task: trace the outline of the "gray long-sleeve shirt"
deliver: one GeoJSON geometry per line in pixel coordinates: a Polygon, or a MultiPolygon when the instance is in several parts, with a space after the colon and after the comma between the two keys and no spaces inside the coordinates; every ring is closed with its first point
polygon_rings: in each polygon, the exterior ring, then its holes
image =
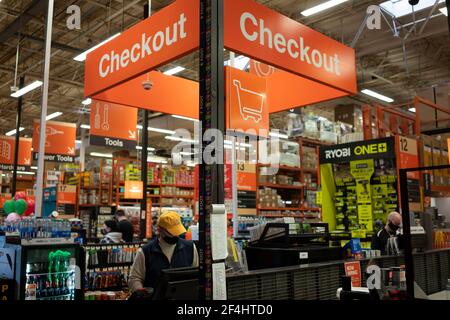
{"type": "MultiPolygon", "coordinates": [[[[145,256],[141,248],[138,251],[133,264],[131,268],[128,284],[129,287],[132,292],[142,289],[144,286],[145,277],[146,273],[146,269],[145,256]]],[[[176,245],[171,245],[160,239],[159,242],[162,251],[169,261],[171,261],[176,245]]],[[[199,259],[197,250],[194,243],[193,249],[194,251],[192,267],[199,267],[199,259]]]]}

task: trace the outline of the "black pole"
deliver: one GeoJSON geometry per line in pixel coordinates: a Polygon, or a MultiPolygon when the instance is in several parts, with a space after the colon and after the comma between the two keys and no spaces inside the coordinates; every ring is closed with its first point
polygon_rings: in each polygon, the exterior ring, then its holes
{"type": "MultiPolygon", "coordinates": [[[[12,188],[11,193],[14,198],[16,191],[17,172],[18,160],[20,133],[21,117],[23,100],[23,96],[19,96],[18,101],[17,107],[16,124],[15,147],[14,152],[13,173],[12,184],[12,188]]],[[[24,77],[22,76],[19,81],[19,89],[23,88],[24,84],[24,77]]]]}
{"type": "MultiPolygon", "coordinates": [[[[435,120],[436,128],[440,127],[439,126],[438,121],[438,111],[439,110],[435,109],[435,120]]],[[[436,87],[433,86],[433,92],[434,100],[434,104],[437,104],[436,87]]]]}
{"type": "MultiPolygon", "coordinates": [[[[223,46],[223,0],[200,0],[200,62],[199,66],[200,92],[199,108],[200,113],[201,135],[200,139],[202,154],[204,154],[205,148],[203,141],[204,133],[209,129],[219,129],[223,135],[224,129],[224,79],[223,46]]],[[[223,192],[224,172],[223,162],[207,165],[201,160],[199,174],[199,264],[200,269],[199,282],[199,296],[201,300],[212,300],[212,259],[210,229],[210,224],[213,204],[224,204],[223,192]]],[[[216,145],[216,150],[223,150],[223,145],[216,145]]]]}
{"type": "Polygon", "coordinates": [[[400,174],[400,188],[402,219],[403,228],[404,246],[404,252],[406,272],[407,297],[410,301],[414,299],[414,280],[415,282],[414,264],[412,252],[410,221],[409,200],[407,180],[407,169],[400,169],[399,176],[400,174]]]}
{"type": "MultiPolygon", "coordinates": [[[[144,239],[146,236],[146,230],[147,208],[147,187],[148,179],[147,175],[148,171],[147,163],[148,153],[148,110],[144,109],[146,110],[142,110],[142,128],[141,143],[142,147],[141,154],[141,179],[143,182],[143,198],[141,201],[141,216],[140,223],[141,239],[144,239]]],[[[149,8],[148,4],[144,4],[144,19],[149,17],[149,8]]]]}

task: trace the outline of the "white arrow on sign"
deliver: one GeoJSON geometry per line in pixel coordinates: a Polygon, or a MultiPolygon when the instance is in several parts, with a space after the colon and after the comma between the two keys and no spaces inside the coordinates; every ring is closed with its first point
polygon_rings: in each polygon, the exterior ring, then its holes
{"type": "Polygon", "coordinates": [[[75,152],[74,148],[70,147],[68,147],[68,153],[71,154],[75,154],[75,152]]]}
{"type": "Polygon", "coordinates": [[[129,138],[132,139],[136,139],[136,131],[133,131],[129,130],[129,138]]]}

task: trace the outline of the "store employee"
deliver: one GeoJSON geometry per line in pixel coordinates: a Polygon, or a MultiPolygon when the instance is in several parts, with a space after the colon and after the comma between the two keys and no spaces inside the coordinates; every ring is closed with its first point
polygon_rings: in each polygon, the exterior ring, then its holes
{"type": "Polygon", "coordinates": [[[388,216],[387,222],[384,228],[374,235],[372,241],[372,250],[380,250],[382,255],[396,255],[400,254],[400,250],[402,247],[401,236],[398,232],[401,227],[402,221],[402,216],[397,212],[391,212],[388,216]]]}
{"type": "Polygon", "coordinates": [[[162,270],[171,268],[194,267],[198,267],[199,261],[197,250],[193,242],[180,238],[186,231],[177,212],[170,211],[162,214],[159,218],[157,225],[159,233],[158,237],[139,249],[131,269],[128,285],[132,292],[136,292],[145,288],[155,288],[162,270]]]}

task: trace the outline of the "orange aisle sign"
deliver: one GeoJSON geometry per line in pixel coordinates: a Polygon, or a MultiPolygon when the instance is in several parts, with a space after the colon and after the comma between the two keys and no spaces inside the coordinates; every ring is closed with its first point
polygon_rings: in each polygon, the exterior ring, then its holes
{"type": "Polygon", "coordinates": [[[450,165],[450,139],[447,139],[448,148],[449,154],[449,159],[448,160],[450,165]]]}
{"type": "MultiPolygon", "coordinates": [[[[399,153],[399,157],[398,161],[399,165],[399,169],[415,168],[419,167],[419,163],[418,144],[417,140],[409,138],[402,136],[397,136],[397,142],[399,153]]],[[[408,178],[413,179],[419,179],[419,172],[408,172],[408,178]]]]}
{"type": "Polygon", "coordinates": [[[104,101],[139,108],[198,119],[199,117],[199,86],[198,82],[174,76],[169,76],[157,71],[152,71],[145,75],[140,76],[94,96],[93,98],[104,101]],[[143,82],[148,80],[153,84],[151,90],[145,90],[142,85],[143,82]]]}
{"type": "Polygon", "coordinates": [[[273,113],[294,108],[313,104],[330,100],[348,95],[347,93],[305,78],[299,76],[295,74],[281,70],[255,60],[251,60],[250,65],[250,72],[267,80],[267,91],[268,107],[269,113],[273,113]]]}
{"type": "Polygon", "coordinates": [[[125,181],[125,199],[142,199],[143,197],[143,182],[141,181],[125,181]]]}
{"type": "Polygon", "coordinates": [[[199,0],[178,0],[162,10],[127,30],[117,37],[87,55],[85,66],[85,96],[92,96],[98,93],[167,63],[191,52],[199,48],[200,20],[200,11],[199,0]]]}
{"type": "Polygon", "coordinates": [[[96,100],[92,100],[90,118],[90,144],[111,147],[117,147],[121,148],[134,149],[137,143],[137,109],[117,104],[100,101],[96,100]]]}
{"type": "Polygon", "coordinates": [[[232,130],[249,133],[253,129],[253,135],[268,136],[269,124],[269,114],[267,106],[266,84],[266,80],[255,75],[229,67],[225,67],[226,81],[226,110],[227,130],[232,130]]]}
{"type": "MultiPolygon", "coordinates": [[[[15,147],[15,137],[0,136],[0,170],[13,170],[15,147]]],[[[30,169],[32,157],[31,149],[32,147],[32,139],[26,138],[20,138],[19,141],[18,164],[18,171],[26,171],[30,169]]]]}
{"type": "Polygon", "coordinates": [[[257,176],[256,175],[256,165],[254,164],[242,163],[238,163],[237,166],[237,188],[238,190],[247,191],[256,191],[257,188],[256,183],[257,176]]]}
{"type": "Polygon", "coordinates": [[[57,203],[60,204],[76,204],[76,189],[77,187],[73,185],[58,185],[57,188],[57,203]]]}
{"type": "Polygon", "coordinates": [[[224,44],[226,48],[301,76],[352,94],[357,93],[356,76],[355,51],[351,48],[264,6],[251,0],[226,0],[224,4],[224,44]]]}
{"type": "MultiPolygon", "coordinates": [[[[45,152],[45,161],[72,163],[75,159],[76,128],[76,125],[71,123],[58,122],[54,121],[47,121],[46,129],[45,152]]],[[[33,146],[34,152],[34,158],[37,159],[37,154],[39,147],[40,120],[34,120],[33,146]]]]}
{"type": "Polygon", "coordinates": [[[361,266],[359,261],[353,261],[351,262],[345,262],[344,265],[345,272],[346,276],[350,276],[351,277],[352,287],[361,287],[361,266]]]}

